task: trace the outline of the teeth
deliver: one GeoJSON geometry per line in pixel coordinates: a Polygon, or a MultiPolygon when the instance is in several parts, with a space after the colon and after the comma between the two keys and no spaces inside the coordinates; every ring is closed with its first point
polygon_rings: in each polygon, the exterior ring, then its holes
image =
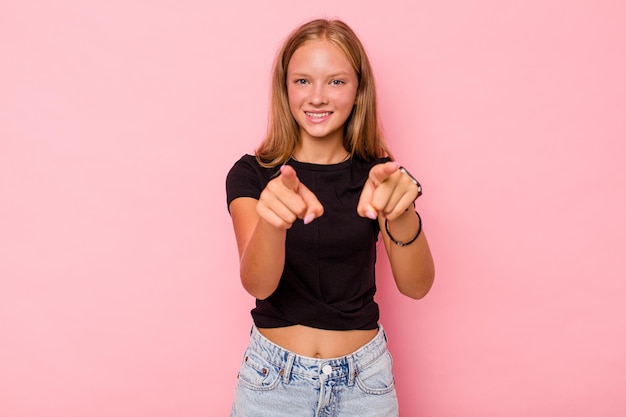
{"type": "Polygon", "coordinates": [[[309,117],[316,119],[317,118],[322,118],[327,116],[331,113],[330,112],[318,113],[313,113],[305,112],[305,114],[309,117]]]}

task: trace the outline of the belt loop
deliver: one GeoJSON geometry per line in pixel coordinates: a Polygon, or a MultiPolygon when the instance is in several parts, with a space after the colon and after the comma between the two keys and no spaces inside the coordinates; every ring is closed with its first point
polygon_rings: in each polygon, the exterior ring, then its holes
{"type": "Polygon", "coordinates": [[[292,352],[290,352],[287,357],[287,361],[286,359],[284,370],[283,368],[282,380],[284,384],[288,384],[290,379],[290,376],[295,357],[295,354],[292,352]]]}
{"type": "Polygon", "coordinates": [[[355,383],[355,379],[357,375],[357,371],[355,362],[354,355],[351,354],[347,356],[348,366],[348,386],[352,387],[355,383]]]}

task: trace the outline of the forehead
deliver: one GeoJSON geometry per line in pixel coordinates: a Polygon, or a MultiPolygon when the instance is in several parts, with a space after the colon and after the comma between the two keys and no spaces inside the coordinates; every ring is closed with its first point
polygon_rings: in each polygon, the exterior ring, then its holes
{"type": "Polygon", "coordinates": [[[328,40],[315,40],[308,41],[303,44],[296,50],[292,56],[288,66],[288,72],[301,71],[313,71],[318,72],[342,70],[354,73],[354,70],[343,50],[328,40]]]}

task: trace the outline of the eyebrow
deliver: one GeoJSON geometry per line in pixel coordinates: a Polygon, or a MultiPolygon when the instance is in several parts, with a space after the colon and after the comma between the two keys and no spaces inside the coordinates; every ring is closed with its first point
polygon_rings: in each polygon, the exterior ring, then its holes
{"type": "MultiPolygon", "coordinates": [[[[340,72],[334,73],[329,75],[330,78],[341,76],[348,76],[351,74],[350,73],[346,71],[342,71],[340,72]]],[[[294,72],[292,73],[288,73],[288,76],[296,76],[309,77],[312,75],[302,72],[294,72]]]]}

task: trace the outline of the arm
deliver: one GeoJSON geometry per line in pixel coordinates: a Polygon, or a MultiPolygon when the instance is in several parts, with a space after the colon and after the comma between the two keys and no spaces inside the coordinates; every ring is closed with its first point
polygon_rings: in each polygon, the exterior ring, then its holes
{"type": "Polygon", "coordinates": [[[419,299],[426,295],[432,286],[434,278],[434,264],[424,232],[412,243],[405,246],[399,246],[392,242],[385,230],[385,219],[387,220],[389,229],[397,241],[409,242],[415,235],[420,227],[419,220],[413,208],[413,202],[417,196],[418,189],[409,176],[399,171],[396,163],[389,162],[374,166],[364,187],[357,210],[360,215],[374,219],[378,218],[384,243],[390,262],[395,282],[400,292],[412,298],[419,299]]]}
{"type": "MultiPolygon", "coordinates": [[[[380,215],[379,222],[384,243],[391,266],[394,279],[399,290],[403,294],[415,299],[420,299],[428,293],[433,284],[435,271],[434,262],[423,230],[415,241],[405,246],[399,246],[392,242],[384,227],[385,219],[380,215]]],[[[408,242],[414,237],[420,226],[418,218],[414,210],[410,209],[393,220],[388,220],[388,228],[396,240],[403,242],[408,242]]]]}
{"type": "Polygon", "coordinates": [[[230,203],[230,210],[240,258],[240,276],[244,287],[250,294],[259,299],[266,299],[276,290],[284,267],[286,232],[298,217],[308,223],[323,214],[323,208],[313,193],[300,183],[292,167],[284,166],[281,170],[281,175],[269,182],[258,200],[246,197],[237,198],[230,203]]]}
{"type": "Polygon", "coordinates": [[[242,284],[248,293],[259,299],[267,298],[277,288],[284,265],[286,229],[275,228],[259,217],[256,208],[259,200],[243,197],[231,201],[230,210],[238,248],[240,263],[240,276],[242,284]]]}

